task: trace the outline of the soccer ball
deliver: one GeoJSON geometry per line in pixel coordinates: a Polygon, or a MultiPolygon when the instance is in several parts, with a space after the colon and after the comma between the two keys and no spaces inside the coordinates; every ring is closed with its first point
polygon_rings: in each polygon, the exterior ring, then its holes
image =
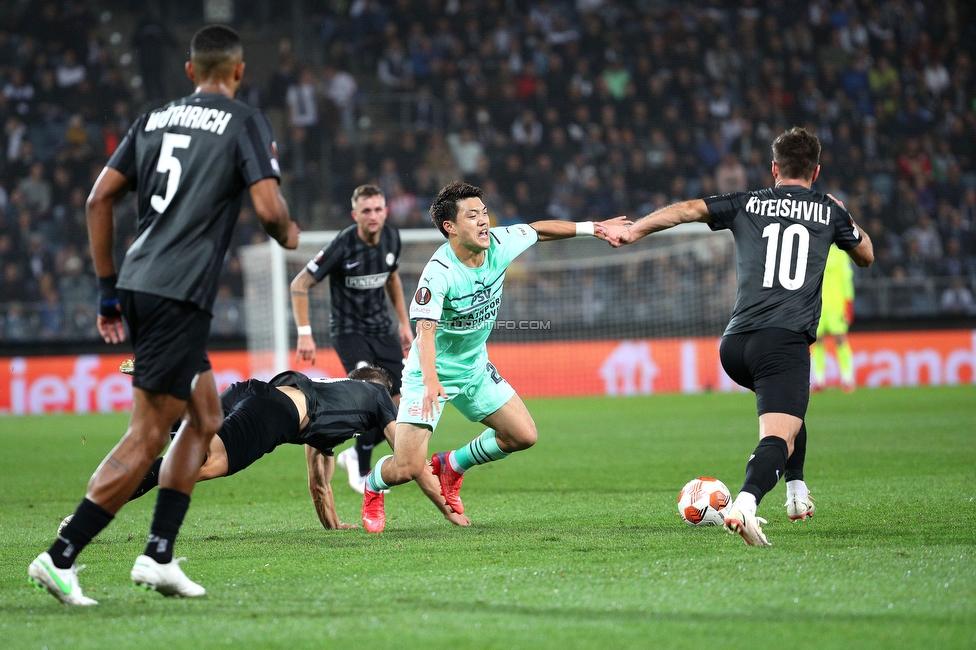
{"type": "Polygon", "coordinates": [[[64,518],[58,527],[57,532],[59,536],[67,525],[68,525],[73,518],[73,513],[64,518]]]}
{"type": "Polygon", "coordinates": [[[732,501],[730,492],[724,483],[712,477],[703,476],[692,480],[683,487],[678,497],[678,507],[679,513],[687,524],[694,526],[719,525],[724,524],[724,510],[732,501]]]}

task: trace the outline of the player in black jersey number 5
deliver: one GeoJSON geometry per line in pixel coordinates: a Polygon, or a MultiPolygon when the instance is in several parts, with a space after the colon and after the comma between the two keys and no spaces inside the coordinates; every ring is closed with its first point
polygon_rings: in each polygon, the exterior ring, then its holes
{"type": "MultiPolygon", "coordinates": [[[[401,247],[399,231],[386,223],[387,212],[386,199],[378,186],[366,184],[356,188],[351,196],[352,216],[356,223],[343,230],[298,273],[291,284],[292,306],[298,333],[296,359],[315,363],[316,347],[309,320],[308,290],[329,275],[331,296],[330,331],[333,345],[347,373],[365,364],[375,364],[388,372],[393,381],[392,395],[395,404],[399,404],[403,354],[412,345],[413,335],[408,317],[398,270],[401,247]],[[387,297],[397,316],[398,328],[394,333],[387,303],[387,297]]],[[[368,435],[357,437],[355,445],[337,455],[337,464],[348,472],[350,485],[360,494],[364,493],[365,477],[371,470],[371,449],[384,438],[368,435]]]]}
{"type": "Polygon", "coordinates": [[[743,488],[726,514],[725,525],[730,532],[740,534],[748,545],[769,546],[756,513],[758,504],[784,474],[787,481],[787,513],[791,519],[803,519],[813,514],[814,506],[803,478],[807,436],[804,420],[809,399],[810,345],[815,339],[821,308],[821,285],[828,252],[832,243],[848,253],[857,266],[868,267],[874,259],[872,243],[865,232],[859,230],[840,201],[810,189],[819,174],[820,142],[805,129],[794,128],[780,135],[772,144],[774,188],[749,192],[739,192],[679,203],[647,215],[629,228],[615,227],[606,238],[614,246],[631,243],[649,234],[688,222],[707,222],[713,230],[730,229],[735,239],[737,255],[737,295],[732,317],[719,347],[723,367],[733,380],[756,393],[761,439],[748,463],[743,488]]]}
{"type": "Polygon", "coordinates": [[[100,305],[97,327],[106,342],[119,343],[129,334],[138,363],[135,368],[132,413],[127,433],[94,472],[85,497],[53,545],[30,564],[28,577],[66,604],[80,605],[98,604],[82,594],[75,566],[76,555],[105,527],[133,493],[151,464],[169,441],[170,425],[182,416],[185,423],[172,444],[160,472],[160,487],[146,550],[137,559],[130,575],[135,583],[169,596],[203,596],[206,590],[187,578],[173,558],[173,544],[189,505],[191,491],[212,437],[222,424],[222,410],[206,349],[219,273],[246,190],[265,230],[285,248],[296,248],[299,233],[278,190],[279,170],[270,123],[261,112],[233,99],[244,71],[241,40],[231,28],[215,25],[203,28],[193,36],[186,72],[195,85],[195,93],[141,116],[132,126],[94,184],[86,207],[94,264],[99,277],[100,305]],[[116,279],[113,255],[113,207],[130,189],[138,192],[137,237],[128,250],[116,279]]]}

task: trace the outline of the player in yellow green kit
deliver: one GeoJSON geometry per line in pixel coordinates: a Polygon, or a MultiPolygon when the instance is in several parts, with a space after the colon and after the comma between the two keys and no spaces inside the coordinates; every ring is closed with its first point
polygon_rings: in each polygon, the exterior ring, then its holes
{"type": "Polygon", "coordinates": [[[385,525],[383,491],[432,471],[438,477],[446,505],[459,515],[465,512],[458,494],[464,472],[474,466],[498,460],[532,446],[538,438],[534,421],[514,389],[501,377],[488,358],[486,341],[497,319],[507,266],[520,254],[538,241],[563,239],[580,235],[605,237],[606,226],[630,223],[623,218],[594,224],[544,221],[490,229],[487,208],[482,200],[482,189],[457,181],[441,189],[430,209],[431,218],[448,241],[434,253],[424,270],[408,313],[417,323],[417,334],[405,363],[393,455],[381,458],[367,477],[362,511],[364,526],[369,532],[381,532],[385,525]],[[480,436],[458,450],[435,454],[428,468],[426,447],[446,401],[450,401],[468,420],[482,422],[487,428],[480,436]]]}
{"type": "Polygon", "coordinates": [[[817,332],[817,341],[812,345],[811,358],[814,390],[822,390],[826,384],[826,353],[825,336],[831,336],[834,340],[841,385],[845,392],[852,392],[855,386],[852,350],[847,335],[849,327],[853,319],[853,301],[854,297],[853,268],[849,257],[835,245],[831,245],[823,277],[822,298],[822,310],[817,332]]]}

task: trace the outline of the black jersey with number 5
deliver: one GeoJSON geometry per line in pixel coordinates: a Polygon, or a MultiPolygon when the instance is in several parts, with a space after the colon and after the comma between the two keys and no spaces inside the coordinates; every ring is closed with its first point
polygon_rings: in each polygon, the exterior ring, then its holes
{"type": "Polygon", "coordinates": [[[124,174],[138,193],[137,237],[127,252],[119,273],[118,287],[192,303],[209,312],[212,307],[222,264],[247,187],[267,177],[281,178],[272,130],[267,118],[256,109],[220,94],[196,93],[145,114],[134,123],[106,165],[124,174]]]}
{"type": "Polygon", "coordinates": [[[851,250],[860,243],[861,237],[848,212],[829,197],[801,186],[781,186],[776,188],[727,194],[704,199],[709,211],[712,230],[731,229],[735,240],[737,256],[737,295],[732,317],[724,334],[745,332],[768,328],[781,328],[806,334],[811,342],[815,340],[821,309],[821,287],[826,260],[831,244],[835,243],[843,250],[851,250]]]}

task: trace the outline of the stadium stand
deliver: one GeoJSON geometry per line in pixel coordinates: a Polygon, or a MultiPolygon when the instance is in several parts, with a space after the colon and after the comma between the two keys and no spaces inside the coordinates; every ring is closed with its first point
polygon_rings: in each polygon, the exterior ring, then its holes
{"type": "MultiPolygon", "coordinates": [[[[878,262],[858,277],[858,317],[889,319],[976,314],[976,24],[970,2],[744,0],[685,3],[660,0],[353,0],[338,12],[332,3],[306,1],[301,19],[272,11],[267,0],[237,0],[234,25],[244,33],[249,73],[239,98],[267,111],[278,135],[287,197],[304,229],[333,229],[347,225],[350,190],[363,182],[377,182],[387,193],[392,222],[402,228],[428,227],[425,209],[440,186],[458,177],[484,187],[497,224],[548,218],[580,220],[626,213],[637,215],[684,198],[770,185],[768,145],[774,134],[795,123],[813,128],[824,145],[821,188],[841,198],[874,239],[878,262]]],[[[0,342],[94,340],[94,285],[84,220],[84,199],[99,169],[139,112],[189,91],[181,75],[182,48],[204,17],[187,3],[77,2],[20,1],[0,5],[0,342]]],[[[215,315],[214,336],[234,336],[243,333],[241,264],[236,252],[228,257],[215,315]]],[[[252,212],[243,210],[233,249],[263,239],[252,212]]],[[[132,238],[131,201],[119,216],[119,253],[132,238]]]]}

